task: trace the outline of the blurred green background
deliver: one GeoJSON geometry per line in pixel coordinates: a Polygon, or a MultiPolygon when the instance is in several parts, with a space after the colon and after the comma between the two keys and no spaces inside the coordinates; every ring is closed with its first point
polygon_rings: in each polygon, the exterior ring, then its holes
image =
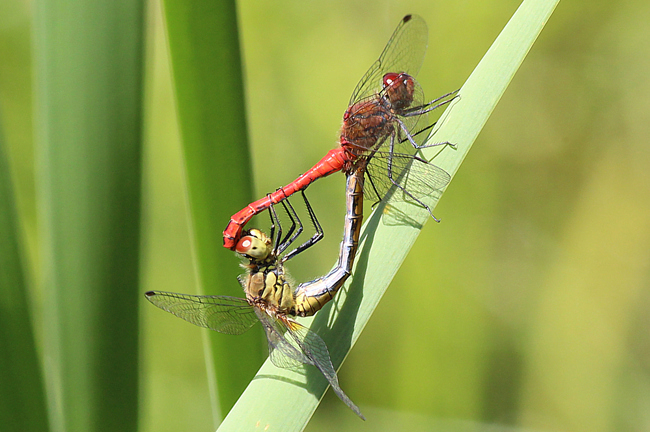
{"type": "MultiPolygon", "coordinates": [[[[339,374],[342,387],[369,419],[363,424],[329,391],[307,430],[490,430],[643,431],[650,430],[650,239],[650,148],[648,144],[650,101],[650,2],[632,1],[561,2],[435,211],[444,222],[426,227],[339,374]]],[[[256,197],[292,180],[335,145],[341,117],[354,86],[380,52],[401,16],[417,12],[430,24],[429,51],[418,79],[430,98],[460,87],[520,3],[515,0],[465,2],[381,1],[241,1],[238,6],[245,79],[248,117],[256,197]]],[[[147,11],[141,288],[196,293],[183,181],[181,153],[160,4],[151,2],[147,11]]],[[[140,427],[142,431],[212,430],[213,423],[200,330],[152,307],[141,298],[140,427]]],[[[30,1],[6,0],[0,4],[0,110],[24,240],[28,282],[37,280],[39,272],[33,143],[32,14],[30,1]]],[[[309,197],[327,233],[320,245],[292,261],[290,271],[299,282],[325,273],[335,262],[344,207],[342,174],[311,185],[309,197]]],[[[31,298],[37,345],[43,346],[42,293],[32,282],[31,298]]],[[[224,249],[222,256],[236,266],[239,260],[224,249]]],[[[215,197],[228,200],[228,190],[216,190],[215,197]]]]}

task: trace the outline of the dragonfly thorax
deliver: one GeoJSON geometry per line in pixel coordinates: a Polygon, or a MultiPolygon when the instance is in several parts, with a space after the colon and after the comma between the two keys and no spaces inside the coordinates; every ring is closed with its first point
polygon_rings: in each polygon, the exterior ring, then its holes
{"type": "Polygon", "coordinates": [[[340,135],[340,144],[357,157],[374,148],[378,143],[381,144],[394,130],[393,122],[394,118],[390,110],[390,105],[387,100],[378,96],[373,98],[359,102],[351,106],[345,113],[340,135]]]}
{"type": "Polygon", "coordinates": [[[261,306],[267,310],[282,314],[294,314],[295,306],[295,302],[292,289],[288,281],[282,266],[273,266],[258,267],[256,271],[251,271],[242,281],[242,285],[246,294],[247,299],[252,303],[261,306]]]}

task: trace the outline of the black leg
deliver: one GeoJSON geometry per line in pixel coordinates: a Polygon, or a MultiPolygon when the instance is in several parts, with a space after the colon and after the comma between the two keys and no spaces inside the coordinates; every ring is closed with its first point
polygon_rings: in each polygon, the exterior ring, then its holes
{"type": "Polygon", "coordinates": [[[273,248],[272,255],[277,257],[277,248],[280,243],[280,239],[282,236],[282,227],[279,219],[276,212],[274,205],[272,204],[269,208],[269,212],[271,219],[271,226],[270,237],[272,240],[273,248]]]}
{"type": "Polygon", "coordinates": [[[282,262],[285,262],[308,248],[312,246],[323,238],[324,233],[312,207],[309,202],[304,192],[305,191],[301,191],[302,196],[307,208],[310,218],[315,229],[315,234],[308,240],[298,247],[287,254],[283,257],[282,262]]]}
{"type": "Polygon", "coordinates": [[[278,255],[284,252],[296,239],[303,231],[303,225],[295,210],[291,204],[289,199],[284,199],[281,203],[291,221],[291,227],[285,236],[276,247],[278,255]]]}

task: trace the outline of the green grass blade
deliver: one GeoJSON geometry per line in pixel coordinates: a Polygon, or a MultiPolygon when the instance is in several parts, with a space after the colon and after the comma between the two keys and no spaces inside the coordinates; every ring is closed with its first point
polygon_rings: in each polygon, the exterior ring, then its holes
{"type": "MultiPolygon", "coordinates": [[[[242,296],[242,290],[236,278],[240,271],[237,259],[222,248],[221,233],[231,215],[249,202],[252,196],[251,187],[250,158],[248,148],[243,87],[235,2],[230,0],[207,2],[191,0],[164,0],[164,13],[168,34],[177,107],[185,162],[187,186],[198,275],[203,293],[242,296]]],[[[254,375],[264,358],[264,347],[259,328],[244,335],[233,338],[210,334],[209,374],[217,378],[210,383],[213,392],[218,391],[218,400],[222,414],[228,412],[254,375]]]]}
{"type": "MultiPolygon", "coordinates": [[[[357,339],[428,218],[428,214],[417,207],[408,205],[394,205],[403,217],[396,224],[394,217],[388,218],[381,216],[387,204],[381,203],[366,224],[362,233],[362,242],[353,274],[353,279],[349,287],[313,319],[311,328],[321,335],[328,346],[334,366],[339,366],[357,339]]],[[[451,174],[455,174],[474,141],[557,4],[559,0],[526,0],[520,7],[460,91],[461,97],[444,114],[444,123],[435,136],[435,141],[448,141],[457,144],[458,149],[445,148],[436,158],[435,162],[451,174]]],[[[299,431],[304,428],[315,410],[327,387],[325,379],[313,368],[307,368],[305,374],[279,369],[267,361],[223,422],[219,431],[262,429],[268,426],[272,430],[299,431]]],[[[424,153],[431,157],[437,150],[431,149],[424,153]]],[[[431,203],[433,207],[440,197],[433,197],[431,203]]],[[[347,389],[353,401],[355,396],[347,389]]],[[[346,391],[344,381],[341,388],[346,391]]]]}
{"type": "Polygon", "coordinates": [[[64,2],[49,0],[35,2],[35,61],[39,176],[38,180],[42,254],[45,337],[44,355],[50,419],[53,431],[131,431],[137,429],[138,383],[138,306],[145,303],[139,288],[139,246],[143,4],[139,0],[123,1],[64,2]]]}
{"type": "Polygon", "coordinates": [[[28,296],[21,259],[19,228],[11,179],[2,133],[0,133],[0,230],[3,234],[3,238],[0,242],[0,325],[0,384],[0,423],[5,431],[48,431],[48,425],[45,404],[45,395],[42,380],[41,366],[37,357],[28,301],[28,296]]]}

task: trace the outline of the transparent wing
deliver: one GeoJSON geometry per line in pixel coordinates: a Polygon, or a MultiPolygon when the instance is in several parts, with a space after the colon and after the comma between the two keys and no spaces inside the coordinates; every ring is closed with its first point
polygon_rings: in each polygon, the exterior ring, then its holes
{"type": "Polygon", "coordinates": [[[269,356],[274,365],[281,368],[292,370],[297,370],[304,364],[314,365],[314,361],[307,357],[299,345],[295,344],[293,339],[285,337],[288,329],[284,322],[276,318],[271,317],[263,311],[256,308],[255,312],[263,326],[267,337],[269,352],[269,356]]]}
{"type": "Polygon", "coordinates": [[[288,319],[282,320],[270,316],[256,307],[255,312],[262,323],[267,336],[269,347],[269,356],[274,365],[281,368],[296,370],[303,364],[313,365],[321,371],[338,397],[359,416],[365,420],[359,409],[340,388],[337,376],[331,361],[329,352],[323,340],[316,334],[293,320],[288,319]]]}
{"type": "Polygon", "coordinates": [[[372,96],[381,89],[384,75],[390,72],[399,73],[404,71],[415,78],[420,69],[425,55],[428,42],[428,29],[425,21],[417,15],[406,15],[397,27],[377,61],[369,69],[357,85],[350,100],[350,106],[363,99],[372,96]]]}
{"type": "MultiPolygon", "coordinates": [[[[446,171],[432,163],[409,154],[382,152],[376,152],[367,165],[368,180],[364,185],[364,194],[368,199],[376,201],[382,200],[388,191],[393,185],[391,178],[415,197],[419,199],[441,193],[442,189],[450,182],[451,177],[446,171]]],[[[399,189],[391,198],[401,201],[409,201],[409,197],[399,189]]]]}
{"type": "Polygon", "coordinates": [[[152,304],[168,312],[193,324],[222,333],[236,335],[242,334],[259,321],[253,312],[253,308],[245,299],[226,296],[208,296],[192,295],[158,291],[150,291],[144,295],[152,304]]]}
{"type": "Polygon", "coordinates": [[[306,357],[310,359],[312,364],[318,368],[325,377],[336,394],[342,401],[360,417],[365,420],[359,409],[348,397],[341,388],[326,345],[322,339],[315,333],[303,326],[290,320],[287,340],[290,340],[290,344],[300,349],[306,357]]]}

